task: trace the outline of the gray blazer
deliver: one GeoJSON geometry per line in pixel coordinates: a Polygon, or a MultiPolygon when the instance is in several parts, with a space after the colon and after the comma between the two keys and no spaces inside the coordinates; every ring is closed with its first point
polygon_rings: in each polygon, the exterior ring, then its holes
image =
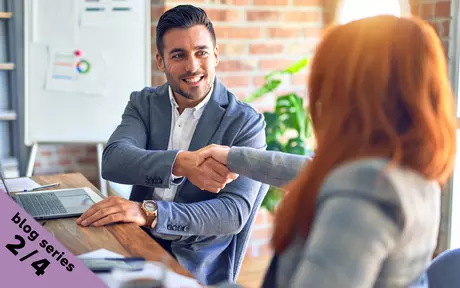
{"type": "MultiPolygon", "coordinates": [[[[331,171],[321,185],[316,204],[316,212],[314,222],[308,240],[297,237],[282,254],[275,256],[266,275],[263,287],[299,287],[333,288],[397,287],[424,288],[428,287],[426,268],[430,262],[436,243],[440,217],[440,187],[436,182],[428,180],[416,172],[400,166],[388,169],[389,160],[380,158],[368,158],[343,164],[331,171]]],[[[232,147],[228,160],[229,167],[235,172],[275,185],[285,185],[308,160],[302,157],[276,152],[262,151],[246,148],[232,147]]],[[[218,287],[237,287],[237,284],[225,284],[218,287]]]]}
{"type": "MultiPolygon", "coordinates": [[[[122,121],[111,136],[103,153],[102,174],[105,179],[118,183],[134,185],[130,197],[132,201],[140,201],[153,198],[154,188],[165,188],[171,185],[179,185],[174,202],[158,201],[158,215],[156,228],[151,231],[156,237],[172,240],[171,249],[180,264],[186,268],[203,284],[210,285],[223,281],[234,281],[245,250],[248,233],[255,211],[261,203],[257,199],[265,195],[267,188],[261,189],[261,183],[242,176],[227,185],[224,190],[217,194],[201,190],[187,180],[179,183],[172,182],[172,166],[179,151],[167,149],[170,132],[171,114],[171,106],[168,94],[168,84],[155,88],[147,88],[132,94],[122,117],[122,121]],[[243,237],[237,237],[241,230],[247,234],[243,237]]],[[[266,149],[263,117],[248,105],[241,102],[216,79],[213,92],[198,123],[189,148],[191,152],[212,143],[233,146],[247,146],[259,149],[266,149]]]]}

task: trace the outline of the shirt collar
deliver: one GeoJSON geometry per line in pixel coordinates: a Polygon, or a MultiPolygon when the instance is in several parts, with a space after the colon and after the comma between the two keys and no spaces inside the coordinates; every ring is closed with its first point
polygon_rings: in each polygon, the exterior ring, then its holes
{"type": "MultiPolygon", "coordinates": [[[[194,107],[189,109],[192,109],[192,113],[195,118],[199,118],[202,114],[206,105],[209,101],[211,97],[213,90],[213,86],[211,86],[211,88],[209,92],[203,100],[198,104],[194,107]]],[[[172,106],[176,109],[180,108],[179,107],[173,95],[173,93],[170,85],[168,85],[168,89],[170,101],[172,106]]]]}

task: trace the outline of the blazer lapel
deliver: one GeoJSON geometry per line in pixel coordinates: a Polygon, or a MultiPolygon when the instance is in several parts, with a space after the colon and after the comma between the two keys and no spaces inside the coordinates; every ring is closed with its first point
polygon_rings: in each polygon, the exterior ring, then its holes
{"type": "Polygon", "coordinates": [[[152,120],[150,124],[150,128],[152,129],[152,133],[149,135],[155,135],[151,141],[152,141],[150,149],[157,150],[167,150],[168,146],[171,128],[171,103],[169,97],[169,87],[167,83],[154,90],[156,91],[152,100],[152,112],[151,114],[152,120]]]}
{"type": "Polygon", "coordinates": [[[228,104],[227,91],[225,87],[216,77],[213,92],[209,101],[204,109],[203,113],[198,123],[193,136],[191,142],[189,146],[189,151],[195,151],[201,148],[210,144],[211,139],[214,134],[220,125],[222,119],[224,115],[226,110],[221,106],[228,104]]]}

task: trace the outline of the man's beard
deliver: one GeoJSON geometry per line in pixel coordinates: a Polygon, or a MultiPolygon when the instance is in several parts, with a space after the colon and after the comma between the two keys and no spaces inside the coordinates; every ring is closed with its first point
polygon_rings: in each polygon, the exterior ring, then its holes
{"type": "MultiPolygon", "coordinates": [[[[193,95],[184,91],[180,88],[180,84],[178,84],[172,76],[165,70],[165,74],[168,82],[173,92],[186,98],[190,100],[198,100],[194,99],[193,95]]],[[[202,99],[203,98],[208,94],[211,89],[212,85],[212,82],[213,82],[215,77],[211,77],[212,81],[211,82],[206,82],[206,87],[204,95],[199,95],[200,97],[197,99],[202,99]]],[[[187,76],[183,76],[185,77],[180,77],[182,78],[189,77],[187,76]]],[[[205,81],[209,80],[209,78],[207,78],[205,81]]],[[[181,81],[183,80],[178,80],[181,81]]]]}

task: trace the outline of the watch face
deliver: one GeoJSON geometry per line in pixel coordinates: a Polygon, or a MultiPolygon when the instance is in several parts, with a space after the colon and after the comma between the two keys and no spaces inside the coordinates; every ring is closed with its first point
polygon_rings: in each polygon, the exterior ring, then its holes
{"type": "Polygon", "coordinates": [[[154,202],[147,201],[149,202],[145,202],[144,205],[145,209],[154,212],[152,211],[156,211],[157,207],[156,209],[156,206],[154,202]]]}

